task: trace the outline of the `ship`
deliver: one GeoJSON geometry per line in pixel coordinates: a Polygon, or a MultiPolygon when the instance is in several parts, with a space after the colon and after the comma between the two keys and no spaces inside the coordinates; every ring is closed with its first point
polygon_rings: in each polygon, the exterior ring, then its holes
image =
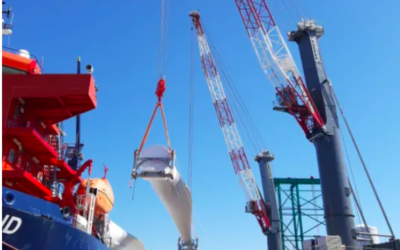
{"type": "MultiPolygon", "coordinates": [[[[81,61],[79,56],[77,62],[77,72],[73,74],[44,74],[42,65],[35,56],[24,49],[15,49],[2,46],[2,74],[3,80],[2,119],[3,123],[2,180],[2,245],[3,249],[26,249],[61,250],[65,249],[86,250],[126,249],[145,250],[143,243],[111,220],[108,215],[114,206],[114,196],[111,185],[106,177],[107,170],[102,178],[91,178],[91,169],[96,166],[92,159],[84,159],[82,152],[84,146],[80,141],[80,115],[95,109],[97,105],[97,89],[93,75],[93,66],[87,64],[86,72],[81,74],[81,61]],[[76,117],[76,139],[74,143],[64,143],[65,134],[63,130],[63,121],[76,117]],[[84,180],[82,176],[86,171],[89,177],[84,180]]],[[[2,19],[2,38],[13,33],[13,25],[2,19]]],[[[3,12],[3,18],[10,19],[11,7],[3,12]]]]}

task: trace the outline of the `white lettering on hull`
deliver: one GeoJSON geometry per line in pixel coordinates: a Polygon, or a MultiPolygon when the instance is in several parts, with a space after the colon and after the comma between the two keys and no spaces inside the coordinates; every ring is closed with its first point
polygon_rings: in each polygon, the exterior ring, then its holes
{"type": "Polygon", "coordinates": [[[7,234],[13,234],[21,227],[22,223],[22,219],[18,217],[14,216],[12,216],[10,217],[7,213],[4,218],[2,224],[2,233],[7,234]]]}

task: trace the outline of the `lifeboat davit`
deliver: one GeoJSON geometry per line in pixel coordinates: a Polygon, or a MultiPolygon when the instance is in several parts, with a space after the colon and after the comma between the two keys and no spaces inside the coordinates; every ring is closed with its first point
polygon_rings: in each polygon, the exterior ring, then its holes
{"type": "MultiPolygon", "coordinates": [[[[97,178],[93,179],[89,179],[90,187],[93,188],[97,188],[98,191],[97,194],[95,205],[95,215],[103,215],[109,213],[112,209],[114,205],[114,196],[112,188],[110,184],[107,179],[103,178],[97,178]]],[[[80,184],[78,188],[77,195],[82,195],[86,193],[87,184],[88,180],[86,179],[80,184]]]]}

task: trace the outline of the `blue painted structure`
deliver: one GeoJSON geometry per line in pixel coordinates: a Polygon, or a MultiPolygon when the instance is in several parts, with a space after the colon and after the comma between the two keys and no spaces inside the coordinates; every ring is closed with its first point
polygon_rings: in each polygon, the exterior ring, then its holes
{"type": "Polygon", "coordinates": [[[2,200],[3,212],[2,216],[3,222],[2,230],[3,244],[3,249],[46,250],[72,250],[110,250],[101,241],[90,235],[77,229],[72,226],[72,218],[69,216],[64,218],[58,205],[31,196],[8,188],[2,187],[3,195],[2,200]]]}

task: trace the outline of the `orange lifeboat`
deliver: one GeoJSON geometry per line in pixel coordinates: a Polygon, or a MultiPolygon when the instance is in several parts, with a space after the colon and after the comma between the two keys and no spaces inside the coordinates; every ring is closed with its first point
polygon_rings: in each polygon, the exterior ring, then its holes
{"type": "MultiPolygon", "coordinates": [[[[94,179],[90,179],[89,183],[91,188],[97,188],[98,191],[97,194],[95,206],[95,215],[103,215],[110,212],[112,209],[114,205],[114,196],[112,188],[110,184],[107,179],[103,178],[98,178],[94,179]]],[[[77,195],[81,195],[85,194],[88,180],[86,178],[79,186],[77,191],[77,195]]]]}

